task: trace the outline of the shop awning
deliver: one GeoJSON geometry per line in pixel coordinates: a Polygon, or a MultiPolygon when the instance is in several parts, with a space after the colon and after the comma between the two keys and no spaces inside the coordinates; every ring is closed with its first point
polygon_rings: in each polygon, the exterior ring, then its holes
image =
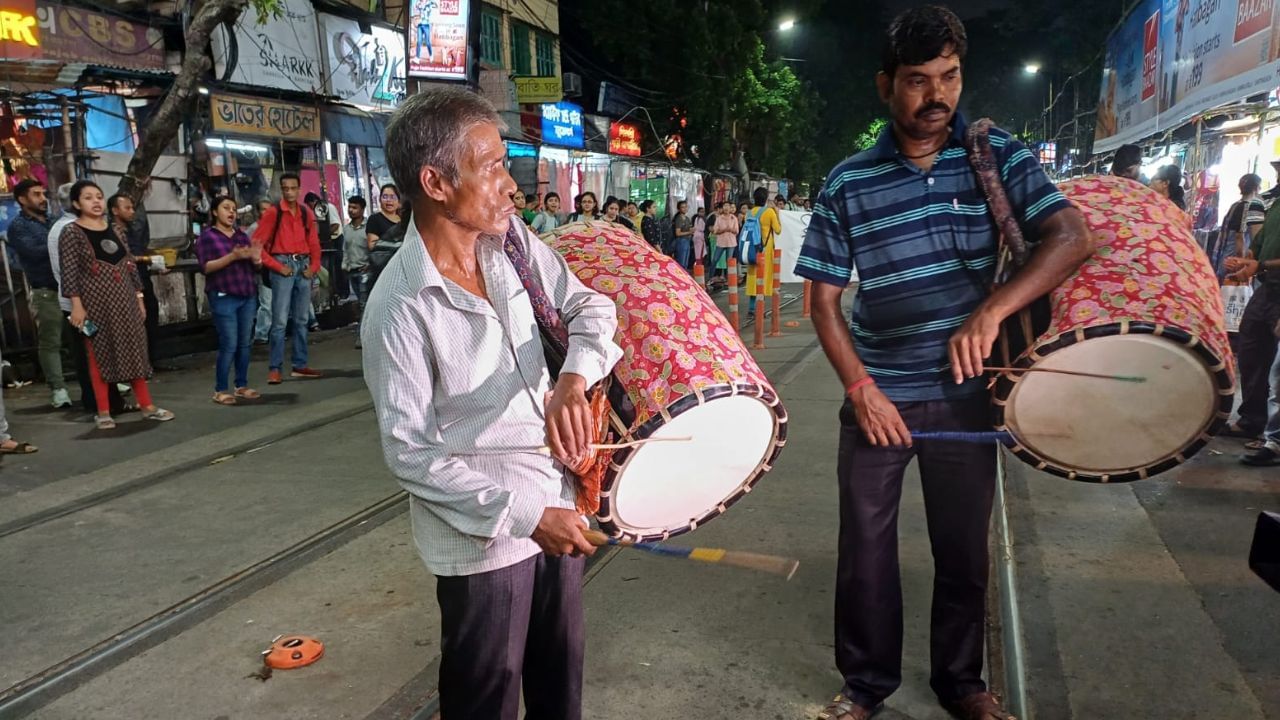
{"type": "Polygon", "coordinates": [[[375,115],[353,108],[332,106],[322,110],[322,132],[326,140],[359,146],[372,147],[383,147],[385,143],[385,121],[383,117],[375,115]]]}

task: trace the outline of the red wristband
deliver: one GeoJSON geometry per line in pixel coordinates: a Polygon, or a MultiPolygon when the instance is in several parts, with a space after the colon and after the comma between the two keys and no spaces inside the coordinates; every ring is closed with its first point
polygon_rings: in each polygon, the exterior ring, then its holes
{"type": "Polygon", "coordinates": [[[873,378],[869,376],[867,376],[851,384],[846,390],[846,396],[850,395],[857,390],[868,385],[873,385],[875,382],[873,378]]]}

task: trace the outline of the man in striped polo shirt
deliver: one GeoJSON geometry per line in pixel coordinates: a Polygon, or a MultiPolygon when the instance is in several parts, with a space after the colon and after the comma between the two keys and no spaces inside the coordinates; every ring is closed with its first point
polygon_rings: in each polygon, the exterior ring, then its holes
{"type": "Polygon", "coordinates": [[[900,684],[903,623],[897,544],[897,514],[905,468],[914,457],[919,460],[935,567],[931,636],[931,687],[944,705],[963,719],[988,720],[1009,718],[982,680],[988,529],[995,482],[995,452],[991,446],[927,440],[912,443],[911,431],[974,431],[991,429],[983,367],[1003,320],[1063,282],[1093,251],[1081,213],[1052,185],[1032,155],[1006,132],[992,129],[991,142],[1011,204],[1035,253],[1012,281],[992,292],[998,234],[963,146],[965,122],[957,113],[967,39],[960,20],[946,8],[930,6],[904,12],[890,24],[877,88],[893,119],[874,147],[841,163],[831,172],[817,201],[796,270],[814,282],[812,314],[821,342],[845,389],[838,464],[841,518],[836,603],[836,660],[845,685],[819,717],[825,720],[865,720],[900,684]],[[845,325],[839,298],[855,272],[860,283],[851,322],[845,325]]]}

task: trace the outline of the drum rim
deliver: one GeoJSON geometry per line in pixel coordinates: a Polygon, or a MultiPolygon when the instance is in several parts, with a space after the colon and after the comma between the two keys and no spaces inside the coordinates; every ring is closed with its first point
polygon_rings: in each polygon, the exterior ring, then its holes
{"type": "Polygon", "coordinates": [[[643,439],[650,436],[671,419],[713,400],[735,396],[755,397],[769,408],[773,417],[773,434],[769,445],[748,477],[716,506],[697,516],[691,517],[686,525],[657,532],[636,532],[620,526],[613,518],[613,490],[618,477],[626,468],[631,458],[640,448],[624,448],[615,452],[601,484],[600,505],[596,517],[602,531],[612,536],[635,542],[651,542],[664,540],[691,531],[722,514],[735,503],[753,490],[755,486],[772,467],[787,441],[788,414],[777,393],[771,386],[761,383],[722,383],[697,389],[671,403],[626,436],[627,440],[643,439]]]}
{"type": "Polygon", "coordinates": [[[1015,386],[1026,375],[1013,372],[1003,372],[998,375],[992,397],[995,429],[1009,433],[1013,438],[1013,445],[1008,448],[1022,460],[1039,470],[1065,479],[1096,483],[1122,483],[1145,479],[1173,468],[1195,455],[1227,425],[1234,404],[1235,382],[1228,366],[1202,338],[1178,327],[1152,321],[1125,320],[1078,328],[1043,339],[1021,354],[1012,365],[1018,368],[1029,368],[1056,351],[1089,339],[1130,334],[1147,334],[1167,339],[1185,347],[1202,362],[1211,375],[1218,395],[1216,409],[1192,442],[1152,465],[1116,473],[1101,473],[1077,470],[1056,463],[1022,444],[1017,435],[1005,422],[1005,406],[1015,386]]]}

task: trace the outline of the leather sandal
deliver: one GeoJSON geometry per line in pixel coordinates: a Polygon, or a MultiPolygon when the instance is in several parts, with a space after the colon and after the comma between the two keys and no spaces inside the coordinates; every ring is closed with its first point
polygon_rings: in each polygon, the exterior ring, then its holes
{"type": "Polygon", "coordinates": [[[840,692],[833,699],[817,716],[817,720],[869,720],[876,710],[866,708],[852,701],[840,692]]]}
{"type": "Polygon", "coordinates": [[[988,691],[975,693],[948,704],[947,709],[954,715],[962,720],[1016,720],[1016,718],[1001,707],[999,697],[988,691]]]}
{"type": "Polygon", "coordinates": [[[217,404],[227,406],[232,406],[237,404],[236,396],[226,392],[215,392],[212,397],[212,401],[217,404]]]}

